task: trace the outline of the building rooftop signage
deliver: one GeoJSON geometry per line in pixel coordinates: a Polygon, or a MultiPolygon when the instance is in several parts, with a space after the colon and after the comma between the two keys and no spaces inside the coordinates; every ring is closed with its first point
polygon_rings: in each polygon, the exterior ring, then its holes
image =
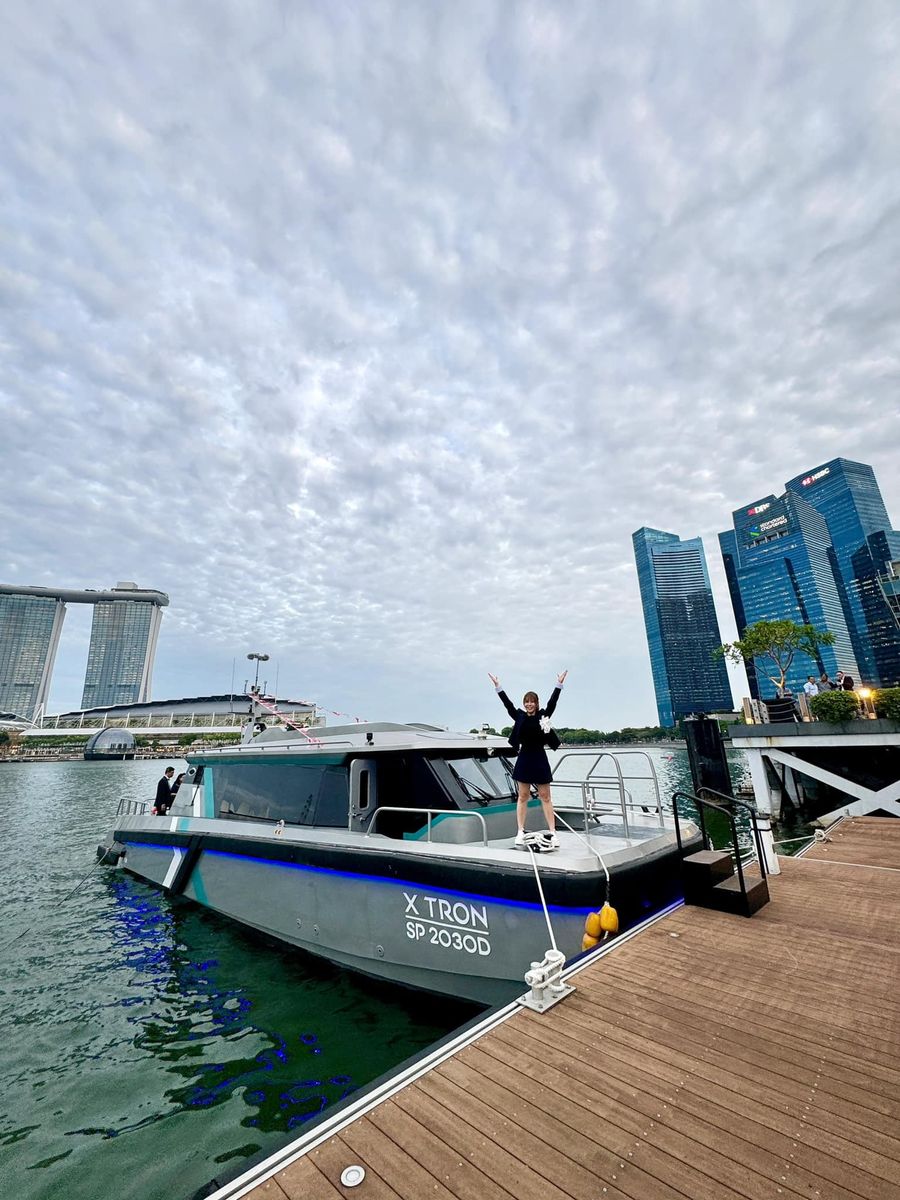
{"type": "Polygon", "coordinates": [[[769,502],[766,502],[747,509],[747,516],[753,516],[758,515],[768,510],[771,506],[769,502]]]}
{"type": "Polygon", "coordinates": [[[745,527],[745,537],[749,539],[748,545],[757,545],[770,540],[774,537],[782,536],[789,529],[789,517],[784,514],[779,514],[768,519],[745,527]]]}
{"type": "Polygon", "coordinates": [[[825,467],[805,477],[801,481],[801,485],[805,487],[809,486],[824,477],[830,474],[830,467],[825,467]]]}

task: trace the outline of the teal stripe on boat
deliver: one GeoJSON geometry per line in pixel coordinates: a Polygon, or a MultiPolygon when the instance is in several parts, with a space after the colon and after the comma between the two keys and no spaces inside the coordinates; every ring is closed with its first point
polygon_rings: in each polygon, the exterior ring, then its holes
{"type": "MultiPolygon", "coordinates": [[[[485,809],[473,810],[469,812],[465,810],[458,810],[464,815],[472,815],[477,811],[486,817],[493,814],[504,813],[515,811],[517,807],[516,803],[508,804],[492,805],[485,809]]],[[[427,840],[427,824],[423,829],[410,833],[404,833],[403,840],[427,840]]],[[[440,823],[447,819],[454,818],[456,814],[452,813],[445,813],[433,818],[431,824],[432,831],[440,823]]],[[[528,809],[537,809],[540,805],[540,800],[531,798],[528,803],[528,809]]]]}

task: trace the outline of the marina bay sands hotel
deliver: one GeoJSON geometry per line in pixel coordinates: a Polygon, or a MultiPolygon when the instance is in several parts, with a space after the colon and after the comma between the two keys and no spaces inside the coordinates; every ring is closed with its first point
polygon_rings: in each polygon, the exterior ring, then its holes
{"type": "Polygon", "coordinates": [[[67,603],[90,604],[94,609],[91,634],[82,700],[83,709],[109,704],[138,703],[150,699],[151,677],[163,607],[170,601],[163,592],[139,589],[135,583],[120,582],[110,590],[78,590],[0,585],[0,710],[29,720],[38,716],[46,706],[67,603]]]}

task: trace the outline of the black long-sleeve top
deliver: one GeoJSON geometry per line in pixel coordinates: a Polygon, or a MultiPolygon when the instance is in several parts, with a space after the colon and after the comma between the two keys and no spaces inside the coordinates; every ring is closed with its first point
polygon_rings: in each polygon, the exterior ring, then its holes
{"type": "Polygon", "coordinates": [[[509,738],[510,743],[516,751],[523,750],[542,750],[548,745],[556,749],[559,744],[558,738],[552,730],[545,735],[539,723],[542,716],[550,717],[554,712],[562,689],[558,685],[552,693],[546,707],[538,709],[534,716],[529,716],[523,709],[515,707],[503,689],[498,689],[498,696],[514,722],[514,726],[509,738]]]}

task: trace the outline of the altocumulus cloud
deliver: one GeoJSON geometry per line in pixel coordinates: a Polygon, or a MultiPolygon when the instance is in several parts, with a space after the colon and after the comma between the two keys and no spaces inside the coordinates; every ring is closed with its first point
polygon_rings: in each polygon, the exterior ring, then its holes
{"type": "MultiPolygon", "coordinates": [[[[484,671],[499,671],[511,689],[549,686],[556,669],[572,669],[563,719],[608,728],[656,719],[629,537],[643,523],[706,538],[725,635],[732,630],[714,535],[734,508],[836,453],[872,462],[897,515],[898,257],[900,253],[900,28],[893,4],[541,3],[132,3],[7,4],[2,59],[1,390],[3,581],[96,587],[126,578],[170,592],[157,665],[156,696],[228,688],[234,656],[241,683],[248,649],[270,652],[282,691],[362,714],[464,725],[499,717],[484,671]]],[[[59,669],[58,704],[75,704],[83,636],[59,669]]]]}

